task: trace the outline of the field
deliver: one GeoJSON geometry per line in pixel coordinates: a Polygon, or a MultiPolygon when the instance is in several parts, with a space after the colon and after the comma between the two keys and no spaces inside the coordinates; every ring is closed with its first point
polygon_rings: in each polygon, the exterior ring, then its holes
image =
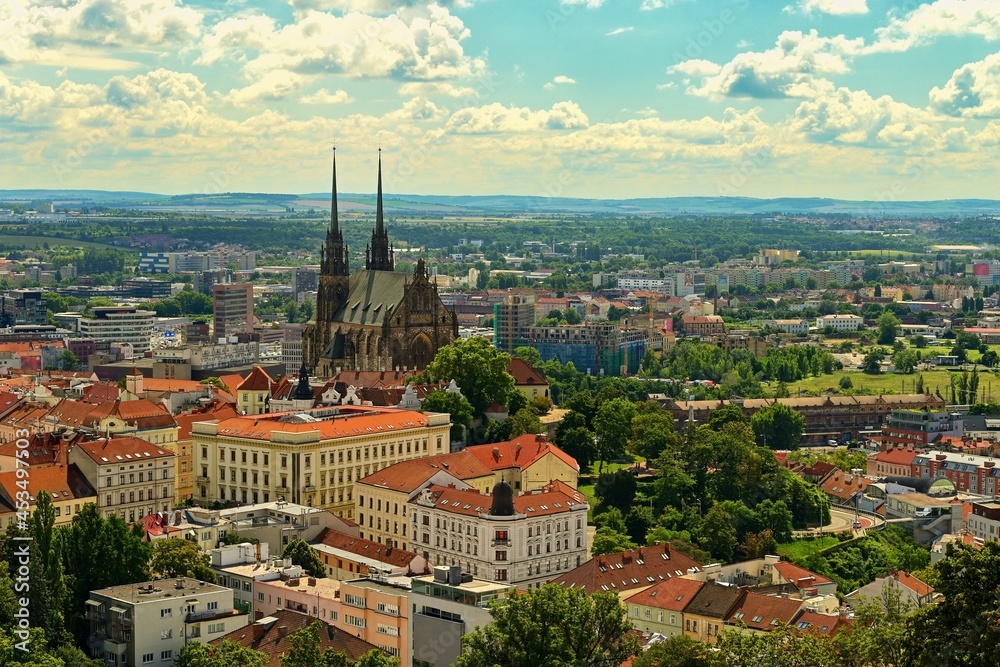
{"type": "Polygon", "coordinates": [[[19,248],[23,246],[27,249],[35,249],[43,247],[43,243],[48,243],[49,247],[65,246],[70,247],[110,249],[117,247],[111,245],[92,242],[69,239],[64,239],[41,236],[19,235],[0,235],[0,247],[12,247],[19,248]]]}
{"type": "Polygon", "coordinates": [[[779,544],[777,550],[779,555],[785,560],[800,561],[810,555],[817,552],[840,543],[839,539],[833,536],[825,536],[817,538],[809,538],[797,539],[785,544],[779,544]]]}
{"type": "MultiPolygon", "coordinates": [[[[923,376],[925,392],[940,391],[947,401],[951,383],[950,376],[962,372],[936,369],[906,375],[889,373],[870,375],[857,371],[841,371],[833,374],[807,378],[787,385],[790,393],[794,397],[799,391],[823,393],[829,391],[839,391],[839,380],[846,375],[851,379],[853,387],[850,391],[856,393],[865,391],[873,393],[914,393],[918,375],[923,376]]],[[[980,367],[980,393],[989,401],[1000,401],[1000,379],[995,372],[980,367]]]]}

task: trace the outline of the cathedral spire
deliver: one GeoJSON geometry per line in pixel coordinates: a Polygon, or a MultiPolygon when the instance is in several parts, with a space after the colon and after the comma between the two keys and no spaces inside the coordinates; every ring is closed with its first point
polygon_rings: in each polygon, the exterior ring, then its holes
{"type": "Polygon", "coordinates": [[[381,148],[379,148],[378,165],[377,199],[376,206],[376,224],[371,237],[371,241],[366,251],[366,269],[376,271],[394,271],[394,257],[385,228],[384,219],[381,156],[381,148]]]}
{"type": "Polygon", "coordinates": [[[339,227],[338,202],[338,197],[336,179],[336,150],[335,145],[333,149],[332,170],[331,218],[330,226],[327,233],[325,246],[321,252],[321,274],[331,276],[349,276],[349,270],[347,249],[343,242],[343,234],[339,227]]]}

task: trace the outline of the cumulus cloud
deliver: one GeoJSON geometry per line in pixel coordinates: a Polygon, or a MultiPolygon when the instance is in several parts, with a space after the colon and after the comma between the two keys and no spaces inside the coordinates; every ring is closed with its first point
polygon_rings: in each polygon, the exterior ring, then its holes
{"type": "Polygon", "coordinates": [[[863,51],[864,39],[850,39],[844,36],[822,37],[813,29],[808,33],[797,31],[785,31],[778,38],[775,46],[763,52],[748,51],[740,54],[722,66],[703,60],[688,60],[672,67],[667,72],[680,73],[693,78],[701,78],[700,82],[690,84],[687,93],[714,99],[727,97],[756,98],[811,97],[833,86],[822,77],[847,73],[852,58],[863,51]]]}
{"type": "MultiPolygon", "coordinates": [[[[201,11],[185,6],[178,0],[66,0],[56,3],[40,0],[14,0],[0,3],[0,63],[37,62],[47,61],[68,46],[141,48],[184,43],[200,35],[203,18],[201,11]]],[[[75,66],[87,67],[87,60],[80,60],[75,66]]]]}
{"type": "Polygon", "coordinates": [[[799,5],[802,11],[806,13],[814,13],[816,12],[834,15],[848,15],[867,14],[869,10],[867,4],[867,0],[800,0],[799,5]]]}
{"type": "Polygon", "coordinates": [[[355,99],[342,89],[331,92],[324,88],[309,95],[303,96],[299,101],[304,104],[325,104],[329,105],[353,103],[355,99]]]}
{"type": "Polygon", "coordinates": [[[929,43],[940,37],[953,36],[976,35],[991,41],[1000,40],[1000,4],[994,0],[936,0],[905,13],[893,13],[888,24],[876,30],[876,40],[870,48],[871,52],[898,52],[929,43]]]}
{"type": "Polygon", "coordinates": [[[863,146],[885,146],[915,148],[932,146],[938,141],[940,128],[934,117],[930,112],[895,101],[889,96],[874,98],[866,91],[841,88],[822,94],[815,99],[803,101],[796,111],[792,126],[815,141],[863,146]]]}
{"type": "Polygon", "coordinates": [[[451,14],[447,8],[431,5],[426,13],[405,17],[399,14],[377,17],[354,12],[341,16],[312,11],[307,12],[292,23],[279,27],[268,17],[258,14],[223,20],[203,40],[199,64],[214,64],[226,57],[246,58],[245,73],[258,79],[274,69],[306,74],[344,74],[349,76],[430,80],[451,79],[479,75],[485,68],[484,60],[465,55],[461,42],[471,34],[461,20],[451,14]]]}
{"type": "Polygon", "coordinates": [[[499,103],[495,103],[479,107],[471,107],[459,110],[450,117],[445,128],[450,132],[462,134],[509,133],[533,132],[547,130],[562,130],[583,128],[589,126],[589,119],[579,106],[570,100],[554,104],[551,109],[534,111],[526,107],[506,107],[499,103]]]}
{"type": "Polygon", "coordinates": [[[306,78],[293,72],[273,71],[266,74],[258,80],[245,87],[231,90],[225,98],[229,102],[237,106],[247,106],[261,102],[283,99],[298,92],[306,86],[307,82],[306,78]]]}
{"type": "Polygon", "coordinates": [[[419,96],[429,97],[432,96],[444,96],[457,98],[462,97],[470,98],[479,97],[479,93],[475,88],[466,86],[457,86],[448,82],[408,82],[401,85],[398,90],[399,95],[408,97],[419,96]]]}
{"type": "Polygon", "coordinates": [[[576,80],[570,77],[563,75],[556,75],[551,82],[544,84],[543,88],[550,91],[559,85],[571,85],[576,83],[576,80]]]}
{"type": "Polygon", "coordinates": [[[940,111],[949,115],[969,118],[988,117],[995,118],[1000,117],[1000,53],[987,56],[984,60],[967,64],[955,71],[944,86],[932,88],[929,95],[932,106],[940,111]]]}

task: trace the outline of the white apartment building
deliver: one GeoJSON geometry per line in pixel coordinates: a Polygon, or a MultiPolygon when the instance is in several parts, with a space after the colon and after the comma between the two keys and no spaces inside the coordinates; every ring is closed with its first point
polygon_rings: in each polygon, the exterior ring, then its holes
{"type": "Polygon", "coordinates": [[[972,502],[972,512],[968,515],[967,526],[968,530],[978,539],[984,541],[1000,541],[1000,502],[972,502]]]}
{"type": "Polygon", "coordinates": [[[786,333],[791,334],[808,333],[809,329],[809,322],[804,319],[780,319],[776,320],[765,320],[762,325],[771,327],[786,333]]]}
{"type": "Polygon", "coordinates": [[[411,549],[423,556],[431,566],[460,566],[463,572],[484,580],[523,588],[538,587],[562,573],[575,568],[589,558],[587,547],[587,519],[588,503],[583,495],[562,482],[556,481],[542,489],[514,497],[512,488],[504,481],[497,484],[491,497],[476,491],[431,485],[409,502],[412,540],[411,549]]]}
{"type": "Polygon", "coordinates": [[[849,314],[832,314],[817,317],[817,328],[821,330],[829,327],[837,331],[856,331],[863,325],[863,317],[849,314]]]}
{"type": "Polygon", "coordinates": [[[135,354],[141,355],[150,349],[151,337],[155,315],[154,311],[140,310],[134,307],[95,307],[90,317],[80,317],[79,326],[82,336],[92,338],[96,341],[104,341],[110,343],[126,343],[131,345],[135,354]]]}
{"type": "Polygon", "coordinates": [[[624,271],[618,274],[617,279],[617,288],[627,291],[651,291],[663,293],[673,297],[675,281],[671,278],[665,278],[660,276],[658,272],[624,271]]]}
{"type": "Polygon", "coordinates": [[[248,625],[248,615],[233,608],[233,591],[228,588],[182,577],[118,586],[92,591],[86,603],[86,617],[90,622],[90,633],[87,643],[89,656],[103,660],[113,667],[170,667],[184,644],[194,641],[206,643],[248,625]]]}

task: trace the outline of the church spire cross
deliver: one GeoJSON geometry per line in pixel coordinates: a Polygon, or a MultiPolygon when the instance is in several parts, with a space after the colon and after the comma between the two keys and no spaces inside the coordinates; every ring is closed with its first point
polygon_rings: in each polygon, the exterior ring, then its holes
{"type": "Polygon", "coordinates": [[[349,266],[347,250],[343,242],[343,234],[339,227],[338,202],[338,197],[336,175],[336,146],[334,145],[332,151],[332,180],[331,203],[331,219],[326,238],[325,250],[321,255],[321,274],[332,276],[349,276],[349,266]]]}
{"type": "Polygon", "coordinates": [[[375,228],[372,233],[370,247],[370,253],[366,266],[367,270],[384,271],[394,271],[394,259],[384,222],[381,151],[379,146],[378,155],[377,197],[376,206],[376,217],[375,228]]]}
{"type": "Polygon", "coordinates": [[[336,164],[336,147],[334,143],[332,151],[333,155],[332,160],[332,183],[331,206],[331,231],[335,234],[339,234],[339,221],[337,195],[336,164]]]}

